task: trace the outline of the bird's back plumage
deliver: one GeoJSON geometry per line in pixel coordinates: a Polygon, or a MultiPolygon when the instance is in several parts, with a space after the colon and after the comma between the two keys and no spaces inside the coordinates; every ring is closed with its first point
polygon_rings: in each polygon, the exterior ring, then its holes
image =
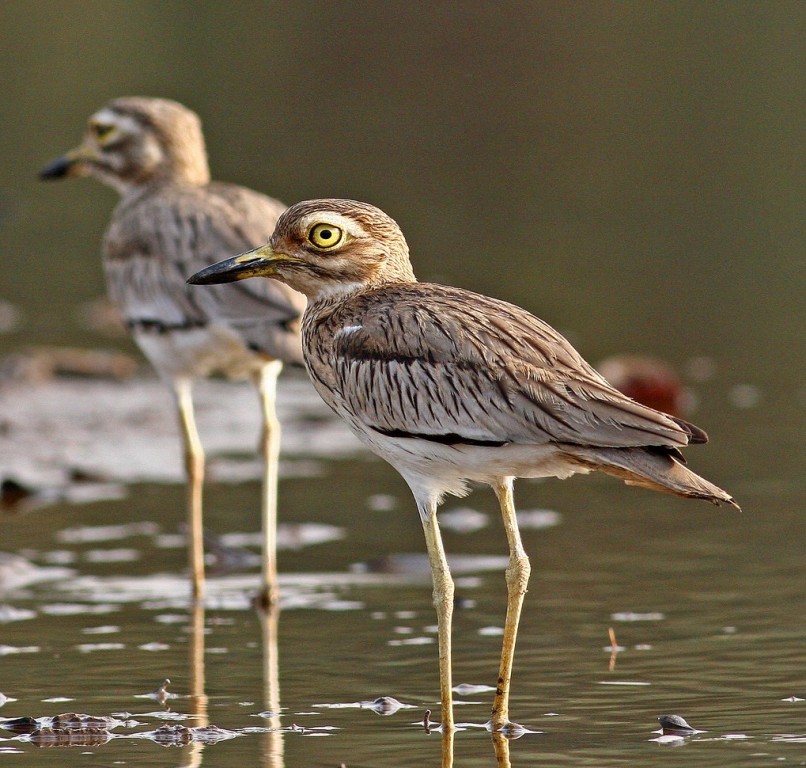
{"type": "Polygon", "coordinates": [[[306,342],[314,353],[311,372],[337,388],[341,397],[372,429],[436,438],[450,434],[467,442],[540,444],[548,442],[606,447],[659,446],[686,446],[694,436],[702,442],[704,434],[692,425],[638,404],[611,387],[555,329],[517,306],[462,289],[423,283],[385,285],[357,293],[335,306],[314,314],[315,320],[305,324],[306,342]]]}

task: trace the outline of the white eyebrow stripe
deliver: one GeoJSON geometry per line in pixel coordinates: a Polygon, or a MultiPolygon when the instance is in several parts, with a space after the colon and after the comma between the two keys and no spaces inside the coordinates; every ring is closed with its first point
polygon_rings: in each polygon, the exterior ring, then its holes
{"type": "Polygon", "coordinates": [[[315,224],[327,224],[339,227],[349,235],[356,237],[367,237],[367,231],[354,219],[332,211],[323,210],[306,215],[300,219],[300,229],[306,232],[315,224]]]}

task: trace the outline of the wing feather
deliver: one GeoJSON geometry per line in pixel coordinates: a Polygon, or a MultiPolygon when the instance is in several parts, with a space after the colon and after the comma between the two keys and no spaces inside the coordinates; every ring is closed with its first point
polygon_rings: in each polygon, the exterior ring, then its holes
{"type": "Polygon", "coordinates": [[[528,443],[539,444],[550,442],[605,447],[657,446],[673,448],[705,435],[695,427],[633,401],[609,385],[560,334],[544,322],[512,304],[455,288],[420,283],[393,285],[362,292],[333,311],[318,338],[332,341],[318,346],[313,332],[313,355],[331,366],[329,373],[309,360],[315,378],[334,377],[330,383],[345,407],[371,429],[390,435],[412,435],[445,442],[447,437],[472,444],[528,443]]]}

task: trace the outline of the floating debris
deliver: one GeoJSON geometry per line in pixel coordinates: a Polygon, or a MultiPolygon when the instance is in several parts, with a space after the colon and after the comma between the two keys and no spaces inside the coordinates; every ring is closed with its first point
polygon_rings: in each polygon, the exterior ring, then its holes
{"type": "Polygon", "coordinates": [[[120,540],[136,536],[152,536],[157,534],[161,528],[155,523],[147,521],[133,523],[110,525],[102,525],[90,526],[86,525],[64,528],[56,533],[56,537],[59,542],[73,544],[106,542],[120,540]]]}
{"type": "Polygon", "coordinates": [[[558,511],[547,509],[537,509],[533,510],[525,510],[517,512],[517,517],[518,525],[521,530],[541,530],[559,525],[562,521],[562,515],[558,511]]]}
{"type": "Polygon", "coordinates": [[[618,612],[611,615],[612,621],[627,622],[650,621],[661,621],[666,619],[665,613],[657,612],[649,612],[643,613],[627,611],[628,612],[618,612]]]}
{"type": "Polygon", "coordinates": [[[156,690],[152,692],[144,694],[136,694],[135,698],[148,698],[156,701],[163,705],[169,700],[178,698],[178,695],[168,691],[168,687],[171,683],[170,679],[166,678],[156,690]]]}
{"type": "Polygon", "coordinates": [[[413,708],[414,705],[407,705],[390,696],[382,696],[367,704],[364,702],[363,707],[371,710],[377,714],[383,716],[388,716],[394,714],[400,710],[406,708],[413,708]]]}
{"type": "MultiPolygon", "coordinates": [[[[495,733],[501,734],[509,740],[516,740],[528,733],[540,733],[537,731],[532,731],[519,724],[511,722],[509,722],[496,730],[495,733]]],[[[493,732],[492,722],[490,721],[484,726],[491,732],[493,732]]]]}
{"type": "Polygon", "coordinates": [[[10,605],[0,605],[0,624],[31,619],[35,618],[37,614],[34,610],[17,608],[10,605]]]}
{"type": "Polygon", "coordinates": [[[441,527],[458,533],[472,533],[482,529],[489,525],[489,519],[488,515],[468,507],[462,507],[445,511],[440,513],[439,518],[441,527]]]}
{"type": "Polygon", "coordinates": [[[0,727],[17,734],[25,734],[33,732],[40,725],[35,718],[27,716],[4,719],[0,718],[0,727]]]}
{"type": "Polygon", "coordinates": [[[37,493],[33,488],[23,484],[11,478],[6,478],[0,484],[0,509],[7,511],[12,511],[21,506],[33,496],[37,493]]]}
{"type": "Polygon", "coordinates": [[[82,628],[80,633],[93,635],[100,634],[115,634],[121,632],[121,627],[114,625],[102,625],[104,626],[88,627],[82,628]]]}
{"type": "Polygon", "coordinates": [[[108,549],[96,549],[88,550],[83,553],[83,561],[90,563],[123,563],[134,562],[140,559],[141,554],[138,550],[131,548],[112,548],[108,549]]]}
{"type": "Polygon", "coordinates": [[[661,726],[663,735],[686,736],[704,732],[696,729],[689,725],[684,718],[678,715],[662,715],[657,718],[661,726]]]}
{"type": "MultiPolygon", "coordinates": [[[[430,581],[430,568],[427,555],[423,553],[393,553],[385,557],[352,564],[349,569],[354,573],[380,573],[407,576],[430,581]]],[[[453,576],[490,571],[505,570],[509,563],[509,556],[495,555],[448,555],[448,563],[453,576]]]]}
{"type": "MultiPolygon", "coordinates": [[[[410,709],[416,707],[413,705],[405,704],[390,696],[382,696],[370,701],[363,701],[344,703],[312,704],[312,707],[316,709],[346,709],[350,708],[369,709],[378,714],[384,716],[391,715],[402,709],[410,709]]],[[[275,716],[270,713],[260,713],[260,717],[275,716]]]]}
{"type": "Polygon", "coordinates": [[[77,480],[73,476],[82,474],[80,470],[68,469],[68,481],[73,484],[37,488],[23,484],[12,478],[7,478],[0,483],[0,510],[15,513],[27,512],[45,506],[61,502],[76,504],[82,504],[105,500],[118,500],[126,497],[126,489],[118,483],[92,482],[85,479],[77,480]]]}
{"type": "Polygon", "coordinates": [[[117,605],[103,604],[89,605],[81,603],[49,603],[41,606],[40,609],[43,614],[55,616],[99,615],[111,613],[119,610],[117,605]]]}
{"type": "Polygon", "coordinates": [[[623,686],[634,686],[638,687],[643,686],[649,686],[652,684],[650,682],[640,681],[625,681],[607,680],[605,681],[598,681],[598,684],[604,685],[623,686]]]}
{"type": "Polygon", "coordinates": [[[66,730],[99,729],[113,729],[123,725],[123,721],[110,716],[96,716],[70,712],[57,715],[52,718],[50,726],[55,729],[66,730]]]}
{"type": "Polygon", "coordinates": [[[0,657],[10,655],[25,653],[38,653],[42,649],[38,646],[24,646],[20,647],[2,644],[0,644],[0,657]]]}
{"type": "Polygon", "coordinates": [[[49,717],[34,718],[29,716],[0,720],[0,727],[17,734],[21,739],[38,747],[73,746],[100,746],[113,738],[112,730],[124,724],[121,720],[108,716],[96,716],[71,712],[49,717]]]}
{"type": "Polygon", "coordinates": [[[476,695],[488,692],[495,691],[495,687],[493,686],[482,684],[474,684],[462,683],[453,687],[453,692],[462,696],[476,695]]]}
{"type": "MultiPolygon", "coordinates": [[[[279,716],[280,713],[269,710],[265,710],[251,716],[267,719],[271,719],[279,716]]],[[[320,706],[325,706],[324,704],[320,706]]]]}
{"type": "Polygon", "coordinates": [[[179,724],[164,724],[151,731],[143,732],[129,735],[151,740],[163,746],[184,746],[191,743],[213,744],[243,735],[239,732],[223,729],[213,725],[194,727],[189,727],[179,724]]]}
{"type": "Polygon", "coordinates": [[[111,740],[114,736],[110,732],[102,729],[94,729],[90,728],[77,730],[66,730],[47,727],[43,727],[35,730],[23,739],[38,747],[101,746],[111,740]]]}
{"type": "Polygon", "coordinates": [[[617,655],[620,652],[626,650],[625,647],[617,645],[614,627],[609,627],[608,631],[610,642],[610,646],[606,646],[603,650],[604,650],[610,653],[610,657],[608,667],[609,671],[613,671],[615,667],[617,655]]]}
{"type": "Polygon", "coordinates": [[[147,643],[137,646],[139,650],[142,650],[150,652],[157,652],[167,650],[169,650],[171,646],[165,643],[160,642],[156,641],[151,642],[147,643]]]}
{"type": "Polygon", "coordinates": [[[124,650],[126,647],[125,643],[109,642],[107,643],[87,643],[79,644],[75,647],[82,653],[90,653],[98,651],[105,651],[124,650]]]}

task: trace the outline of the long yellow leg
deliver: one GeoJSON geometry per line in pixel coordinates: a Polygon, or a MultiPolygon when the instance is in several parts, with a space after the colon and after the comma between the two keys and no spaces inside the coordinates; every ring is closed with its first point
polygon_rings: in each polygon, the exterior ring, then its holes
{"type": "Polygon", "coordinates": [[[279,596],[277,569],[277,505],[281,427],[276,415],[276,401],[277,379],[282,367],[281,361],[272,361],[261,368],[257,384],[260,398],[263,419],[262,438],[262,450],[264,461],[264,471],[262,489],[262,532],[263,542],[262,575],[260,602],[264,607],[277,603],[279,596]]]}
{"type": "Polygon", "coordinates": [[[498,682],[491,717],[494,732],[509,724],[509,696],[516,639],[524,597],[526,593],[531,569],[530,562],[522,544],[517,522],[513,498],[513,478],[503,478],[494,488],[498,497],[510,550],[510,559],[506,574],[508,598],[498,682]]]}
{"type": "Polygon", "coordinates": [[[191,383],[189,379],[179,379],[174,382],[174,390],[178,409],[187,481],[188,551],[192,582],[192,594],[195,599],[202,599],[204,591],[204,562],[202,504],[202,492],[205,468],[205,456],[195,423],[191,383]]]}
{"type": "Polygon", "coordinates": [[[441,695],[441,723],[444,733],[454,731],[454,724],[452,704],[451,639],[451,629],[454,600],[454,585],[447,562],[436,515],[436,505],[432,504],[426,513],[422,515],[422,519],[433,582],[433,597],[438,619],[439,667],[441,695]]]}

